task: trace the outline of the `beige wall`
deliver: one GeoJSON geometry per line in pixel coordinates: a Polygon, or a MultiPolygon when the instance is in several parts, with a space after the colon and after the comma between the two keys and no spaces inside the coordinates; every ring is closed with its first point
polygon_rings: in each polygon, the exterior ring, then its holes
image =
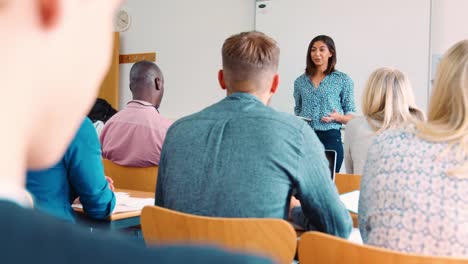
{"type": "MultiPolygon", "coordinates": [[[[128,0],[122,8],[128,11],[132,17],[132,24],[128,31],[121,33],[121,53],[157,52],[157,62],[165,75],[166,91],[160,111],[169,118],[176,119],[200,110],[208,105],[217,101],[224,96],[224,92],[218,88],[216,77],[221,62],[220,55],[221,46],[225,38],[230,35],[242,31],[255,29],[255,0],[214,0],[192,1],[157,0],[128,0]]],[[[441,54],[457,41],[468,37],[468,0],[427,0],[432,2],[431,29],[431,49],[427,57],[432,59],[434,55],[441,54]]],[[[131,64],[121,64],[120,69],[120,104],[122,108],[131,97],[128,87],[128,76],[131,64]]]]}
{"type": "Polygon", "coordinates": [[[463,39],[468,39],[468,0],[432,0],[431,33],[431,80],[433,80],[437,69],[437,65],[441,55],[455,43],[463,39]]]}
{"type": "Polygon", "coordinates": [[[468,39],[468,0],[433,0],[432,17],[432,54],[439,54],[444,52],[452,45],[458,41],[464,39],[468,39]]]}

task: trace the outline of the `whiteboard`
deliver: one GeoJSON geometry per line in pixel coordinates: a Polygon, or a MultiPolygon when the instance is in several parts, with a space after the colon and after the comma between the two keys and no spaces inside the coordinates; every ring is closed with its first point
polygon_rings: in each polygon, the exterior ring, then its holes
{"type": "Polygon", "coordinates": [[[272,37],[278,42],[281,50],[279,72],[281,81],[277,94],[273,97],[271,106],[281,111],[293,113],[294,103],[293,95],[294,79],[304,72],[308,45],[312,38],[320,34],[328,35],[334,39],[337,51],[337,62],[336,69],[346,73],[353,79],[356,104],[359,113],[361,108],[361,99],[365,84],[371,72],[378,67],[386,66],[398,68],[408,76],[412,84],[417,104],[422,110],[426,111],[428,98],[430,71],[430,34],[431,0],[271,0],[267,1],[256,1],[256,30],[263,32],[272,37]]]}

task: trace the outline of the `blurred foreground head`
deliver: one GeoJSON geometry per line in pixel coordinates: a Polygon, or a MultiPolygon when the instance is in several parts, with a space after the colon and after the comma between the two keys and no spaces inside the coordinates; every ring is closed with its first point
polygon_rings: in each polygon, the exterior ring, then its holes
{"type": "Polygon", "coordinates": [[[3,37],[0,43],[4,61],[0,66],[1,92],[4,98],[0,111],[1,119],[4,124],[9,124],[7,129],[2,129],[0,136],[2,151],[0,155],[0,168],[2,172],[0,184],[11,182],[14,177],[21,183],[26,168],[42,168],[50,166],[60,158],[63,152],[94,101],[98,87],[109,65],[112,41],[112,17],[120,1],[115,0],[84,1],[80,0],[0,0],[0,33],[3,37]]]}

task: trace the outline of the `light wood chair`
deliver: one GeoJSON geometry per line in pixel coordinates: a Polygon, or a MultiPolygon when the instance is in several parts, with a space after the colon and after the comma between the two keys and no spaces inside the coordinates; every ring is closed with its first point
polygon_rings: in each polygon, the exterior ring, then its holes
{"type": "MultiPolygon", "coordinates": [[[[361,175],[351,174],[336,174],[335,177],[335,184],[337,188],[339,194],[341,194],[357,190],[360,190],[360,187],[361,175]]],[[[358,222],[358,218],[357,214],[353,213],[350,213],[351,216],[353,221],[353,227],[357,228],[359,224],[358,222]]]]}
{"type": "Polygon", "coordinates": [[[283,263],[290,264],[293,260],[296,250],[296,234],[293,228],[287,221],[279,219],[255,218],[229,218],[207,217],[182,213],[156,206],[147,206],[142,210],[141,219],[141,224],[144,237],[147,244],[189,244],[221,246],[230,249],[259,254],[273,258],[283,263]]]}
{"type": "Polygon", "coordinates": [[[158,170],[158,166],[147,167],[145,168],[129,167],[123,166],[116,164],[109,160],[103,158],[103,163],[105,175],[110,177],[114,180],[114,185],[116,188],[133,190],[149,192],[155,192],[158,170]]]}
{"type": "Polygon", "coordinates": [[[388,250],[371,246],[362,245],[351,242],[347,240],[322,233],[316,232],[305,232],[302,236],[299,242],[298,254],[300,264],[313,264],[317,263],[340,264],[352,264],[356,263],[365,264],[375,264],[373,263],[385,264],[468,264],[468,258],[464,259],[460,259],[447,257],[438,257],[417,255],[388,250]]]}
{"type": "Polygon", "coordinates": [[[360,188],[361,175],[351,174],[341,174],[337,173],[335,177],[335,184],[338,190],[339,194],[350,192],[355,190],[359,190],[360,188]]]}

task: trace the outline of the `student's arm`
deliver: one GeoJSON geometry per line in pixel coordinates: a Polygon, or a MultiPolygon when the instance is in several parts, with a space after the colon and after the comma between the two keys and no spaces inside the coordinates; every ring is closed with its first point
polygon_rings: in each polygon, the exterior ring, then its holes
{"type": "Polygon", "coordinates": [[[65,161],[68,172],[68,178],[72,189],[80,199],[84,210],[88,216],[98,219],[103,219],[110,215],[115,205],[115,195],[111,190],[105,177],[102,162],[100,144],[94,127],[90,120],[86,119],[81,126],[65,155],[65,161]]]}
{"type": "Polygon", "coordinates": [[[297,79],[294,84],[294,90],[293,97],[294,95],[295,104],[294,111],[295,115],[300,115],[300,114],[302,110],[302,100],[300,90],[300,89],[297,79]]]}
{"type": "Polygon", "coordinates": [[[308,230],[314,230],[346,238],[348,237],[352,229],[352,220],[348,211],[340,200],[335,186],[331,179],[330,171],[328,165],[324,152],[323,146],[310,128],[304,125],[303,133],[304,137],[301,145],[303,152],[298,162],[298,168],[295,177],[297,193],[296,198],[300,200],[302,207],[297,207],[292,210],[292,218],[295,223],[302,226],[308,230]]]}

